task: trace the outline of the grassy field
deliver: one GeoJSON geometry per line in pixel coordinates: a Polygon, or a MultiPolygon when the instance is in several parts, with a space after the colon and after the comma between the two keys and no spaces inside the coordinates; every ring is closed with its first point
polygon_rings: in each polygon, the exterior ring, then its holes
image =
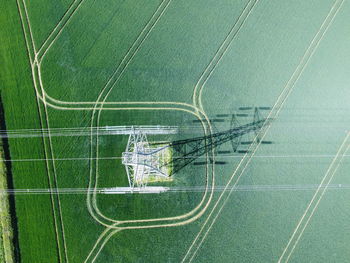
{"type": "MultiPolygon", "coordinates": [[[[1,93],[8,130],[133,125],[173,125],[187,131],[176,135],[150,136],[149,141],[169,141],[206,135],[207,131],[193,121],[205,117],[214,118],[218,114],[234,114],[242,106],[273,106],[288,87],[291,91],[272,113],[277,112],[265,139],[274,143],[259,146],[246,169],[233,176],[235,169],[251,156],[233,152],[229,143],[217,149],[227,152],[214,157],[227,164],[215,167],[215,178],[210,167],[190,165],[174,175],[174,180],[160,184],[172,187],[210,186],[215,181],[215,185],[247,187],[246,191],[216,191],[211,198],[203,192],[170,192],[157,195],[50,194],[42,195],[15,195],[20,262],[182,262],[232,262],[267,262],[290,259],[295,262],[346,261],[349,255],[345,245],[349,240],[343,233],[349,231],[346,220],[350,210],[346,203],[348,190],[327,191],[310,223],[296,242],[293,232],[343,141],[349,124],[348,109],[349,32],[347,15],[350,4],[341,0],[281,1],[220,0],[190,1],[177,0],[123,1],[34,1],[4,2],[0,31],[3,42],[0,48],[0,55],[6,66],[0,69],[1,93]],[[289,239],[296,249],[287,246],[289,239]]],[[[59,136],[39,138],[10,139],[11,169],[15,188],[83,188],[124,186],[128,184],[124,166],[118,158],[125,149],[128,136],[59,136]],[[24,159],[37,159],[33,161],[18,161],[24,159]]],[[[345,157],[331,182],[334,187],[349,184],[347,175],[348,161],[345,157]]],[[[231,128],[229,119],[214,126],[203,121],[204,128],[212,127],[214,132],[231,128]]],[[[250,122],[253,118],[247,117],[240,122],[250,122]]]]}
{"type": "MultiPolygon", "coordinates": [[[[0,251],[0,262],[6,262],[10,263],[15,262],[14,251],[13,231],[11,223],[11,219],[8,194],[6,193],[1,193],[0,196],[0,242],[1,246],[0,251]]],[[[4,160],[4,155],[2,146],[2,142],[0,145],[0,189],[3,191],[8,188],[7,179],[7,173],[4,160]]]]}

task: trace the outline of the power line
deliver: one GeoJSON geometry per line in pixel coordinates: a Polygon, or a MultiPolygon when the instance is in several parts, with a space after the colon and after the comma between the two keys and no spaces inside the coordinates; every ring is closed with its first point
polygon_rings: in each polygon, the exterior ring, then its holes
{"type": "MultiPolygon", "coordinates": [[[[310,191],[318,189],[320,185],[314,184],[297,184],[295,185],[243,185],[232,187],[225,188],[225,186],[215,186],[213,190],[216,192],[230,191],[232,190],[238,192],[260,192],[293,191],[310,191]]],[[[24,195],[47,194],[83,194],[92,193],[95,191],[99,194],[110,194],[110,190],[115,188],[98,188],[94,189],[82,188],[56,188],[52,189],[46,188],[32,188],[30,189],[4,189],[0,190],[1,194],[7,193],[8,194],[24,195]]],[[[162,193],[194,192],[204,192],[206,189],[211,191],[211,187],[207,188],[204,186],[181,186],[177,187],[168,187],[166,192],[162,193]]],[[[333,184],[328,186],[324,185],[320,187],[329,190],[350,190],[350,184],[333,184]]],[[[127,192],[121,192],[124,194],[128,194],[127,192]]],[[[129,195],[132,194],[130,190],[129,195]]]]}
{"type": "Polygon", "coordinates": [[[93,127],[79,127],[69,128],[31,129],[9,130],[0,130],[0,138],[25,138],[42,137],[73,136],[80,136],[103,135],[128,135],[133,132],[136,132],[142,130],[143,133],[148,134],[152,134],[156,135],[163,134],[174,134],[178,133],[178,126],[160,126],[143,125],[141,126],[115,126],[93,127]]]}
{"type": "MultiPolygon", "coordinates": [[[[100,157],[96,158],[84,157],[59,158],[52,159],[50,158],[43,158],[33,159],[29,158],[17,159],[6,159],[1,161],[6,162],[23,162],[56,161],[72,161],[99,160],[119,160],[123,158],[119,156],[115,157],[100,157]]],[[[272,158],[270,159],[279,158],[283,159],[286,158],[286,159],[293,158],[333,158],[335,154],[305,154],[295,155],[291,154],[293,155],[255,155],[251,157],[254,158],[272,158]]],[[[242,155],[216,155],[216,158],[242,158],[242,155]]],[[[197,159],[203,158],[201,159],[205,159],[208,157],[203,156],[201,156],[197,159]]],[[[185,158],[193,158],[190,156],[186,156],[188,157],[182,157],[185,158]]],[[[350,157],[350,155],[344,155],[344,157],[350,157]]]]}

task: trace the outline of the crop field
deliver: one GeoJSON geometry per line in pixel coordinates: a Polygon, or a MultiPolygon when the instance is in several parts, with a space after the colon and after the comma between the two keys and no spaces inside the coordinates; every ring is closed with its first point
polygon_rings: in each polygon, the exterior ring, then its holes
{"type": "Polygon", "coordinates": [[[350,168],[350,88],[350,2],[346,0],[235,0],[125,0],[121,1],[103,0],[2,0],[0,19],[0,102],[4,116],[1,120],[1,135],[4,142],[8,189],[0,189],[4,204],[9,196],[10,215],[3,214],[12,225],[10,253],[14,262],[72,262],[349,262],[350,168]],[[122,157],[131,137],[130,133],[118,134],[112,132],[115,127],[176,127],[177,133],[147,134],[150,144],[173,147],[173,163],[192,159],[167,180],[151,182],[152,187],[166,187],[166,192],[106,194],[105,190],[129,187],[129,180],[122,157]],[[182,144],[189,154],[176,159],[176,143],[182,144]],[[249,130],[237,139],[232,132],[249,130]],[[226,138],[215,145],[215,138],[226,138]]]}

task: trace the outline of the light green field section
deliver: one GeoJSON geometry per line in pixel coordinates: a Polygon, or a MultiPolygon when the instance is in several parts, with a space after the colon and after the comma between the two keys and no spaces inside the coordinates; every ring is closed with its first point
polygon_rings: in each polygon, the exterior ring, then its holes
{"type": "MultiPolygon", "coordinates": [[[[112,85],[113,90],[109,96],[107,101],[189,101],[195,84],[200,75],[236,21],[247,1],[225,1],[218,5],[216,1],[210,1],[205,5],[198,2],[178,1],[172,1],[162,13],[156,13],[159,19],[152,28],[149,28],[149,34],[127,66],[125,72],[121,78],[112,85]],[[219,21],[212,24],[214,19],[219,21]]],[[[87,1],[81,8],[80,12],[75,15],[66,29],[45,56],[42,68],[43,81],[48,94],[56,99],[70,101],[95,101],[98,93],[102,89],[140,33],[157,9],[160,1],[151,1],[145,6],[136,1],[126,1],[121,5],[115,3],[104,6],[99,5],[95,7],[87,1]],[[91,16],[97,11],[102,16],[91,16]]]]}
{"type": "MultiPolygon", "coordinates": [[[[233,192],[223,210],[196,254],[194,262],[201,262],[205,259],[211,261],[218,257],[223,262],[227,262],[231,257],[243,262],[261,261],[266,262],[277,261],[280,257],[298,223],[331,164],[348,131],[350,120],[348,114],[349,106],[348,102],[349,96],[348,90],[349,80],[346,73],[349,67],[349,30],[346,26],[347,14],[350,7],[349,3],[345,3],[310,61],[302,76],[296,84],[277,120],[274,121],[265,140],[273,140],[274,144],[270,147],[261,147],[256,153],[257,158],[253,158],[251,163],[239,182],[240,187],[258,187],[265,186],[265,190],[253,190],[246,192],[233,192]],[[225,254],[211,253],[213,251],[219,252],[222,247],[230,243],[230,249],[225,254]],[[293,186],[293,189],[281,189],[281,186],[293,186]]],[[[348,185],[349,179],[344,175],[348,161],[346,157],[330,184],[338,189],[328,189],[318,208],[314,214],[291,255],[290,262],[320,262],[324,261],[345,262],[348,254],[347,249],[339,242],[348,243],[348,236],[343,234],[349,232],[345,224],[348,212],[348,205],[344,202],[349,190],[339,189],[339,184],[348,185]]],[[[266,96],[265,89],[256,93],[257,98],[266,96]]],[[[246,100],[253,101],[253,94],[246,100]]]]}
{"type": "Polygon", "coordinates": [[[229,111],[241,105],[270,106],[272,107],[299,63],[311,41],[317,32],[328,13],[334,1],[329,0],[325,1],[305,1],[301,3],[297,1],[290,2],[282,1],[262,1],[256,7],[255,11],[247,21],[210,78],[204,88],[202,95],[206,111],[211,112],[220,109],[224,111],[229,111]]]}

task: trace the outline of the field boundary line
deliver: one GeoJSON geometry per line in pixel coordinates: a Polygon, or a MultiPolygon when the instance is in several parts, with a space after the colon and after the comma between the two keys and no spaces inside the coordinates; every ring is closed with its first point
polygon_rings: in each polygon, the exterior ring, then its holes
{"type": "Polygon", "coordinates": [[[27,35],[28,33],[26,29],[26,26],[23,21],[23,11],[21,10],[20,1],[21,0],[16,0],[17,6],[17,7],[19,14],[21,25],[23,32],[23,33],[25,40],[27,51],[29,59],[29,62],[32,68],[32,62],[34,58],[33,57],[35,56],[35,52],[34,47],[31,48],[29,45],[29,41],[27,39],[27,35]],[[32,48],[34,50],[31,50],[32,48]],[[32,53],[33,51],[33,55],[32,53]]]}
{"type": "MultiPolygon", "coordinates": [[[[277,118],[282,107],[294,88],[296,83],[299,79],[323,37],[327,31],[332,22],[334,18],[338,12],[344,0],[336,0],[332,6],[328,14],[321,25],[319,29],[306,50],[297,67],[288,81],[269,114],[267,118],[268,120],[272,120],[277,118]]],[[[244,167],[241,173],[238,177],[234,185],[236,185],[243,173],[259,146],[261,142],[266,135],[270,127],[270,124],[268,124],[265,130],[260,132],[255,138],[255,140],[260,137],[260,133],[262,133],[259,141],[256,147],[253,151],[251,155],[245,154],[242,160],[238,165],[236,169],[230,179],[227,185],[228,186],[232,180],[238,170],[242,164],[242,161],[247,158],[248,158],[247,162],[244,167]]],[[[208,216],[202,227],[197,235],[183,258],[182,262],[185,262],[193,248],[195,244],[199,239],[212,214],[226,191],[224,191],[219,197],[213,208],[211,212],[208,216]]],[[[228,200],[233,190],[230,190],[227,196],[212,222],[205,233],[203,238],[200,240],[198,245],[189,260],[190,263],[194,258],[197,252],[204,241],[209,232],[228,200]]]]}
{"type": "MultiPolygon", "coordinates": [[[[175,220],[189,216],[188,213],[184,215],[186,216],[181,216],[165,218],[146,219],[138,220],[127,220],[121,221],[115,220],[111,222],[122,223],[139,223],[144,222],[163,221],[175,220]]],[[[141,110],[178,110],[188,112],[188,113],[196,115],[197,113],[194,111],[190,111],[186,109],[182,108],[152,108],[148,107],[150,108],[145,108],[141,110]]],[[[139,108],[122,108],[118,110],[141,109],[139,108]]],[[[99,222],[102,224],[106,226],[106,227],[110,226],[110,225],[99,222]]],[[[203,203],[203,202],[204,201],[200,202],[203,203]]]]}
{"type": "Polygon", "coordinates": [[[312,198],[304,212],[292,234],[278,261],[279,263],[284,259],[287,252],[291,246],[292,246],[284,262],[288,262],[298,243],[305,230],[314,214],[319,204],[329,185],[341,163],[346,153],[350,147],[350,133],[348,133],[343,141],[326,172],[312,198]],[[310,214],[307,213],[311,210],[310,214]]]}
{"type": "MultiPolygon", "coordinates": [[[[24,11],[26,18],[28,26],[30,37],[33,48],[34,53],[35,55],[33,56],[36,56],[36,49],[35,42],[33,36],[32,30],[30,25],[28,11],[27,13],[27,8],[25,2],[25,0],[22,0],[23,8],[24,6],[24,11]]],[[[31,65],[33,62],[34,61],[31,61],[31,65]]]]}

